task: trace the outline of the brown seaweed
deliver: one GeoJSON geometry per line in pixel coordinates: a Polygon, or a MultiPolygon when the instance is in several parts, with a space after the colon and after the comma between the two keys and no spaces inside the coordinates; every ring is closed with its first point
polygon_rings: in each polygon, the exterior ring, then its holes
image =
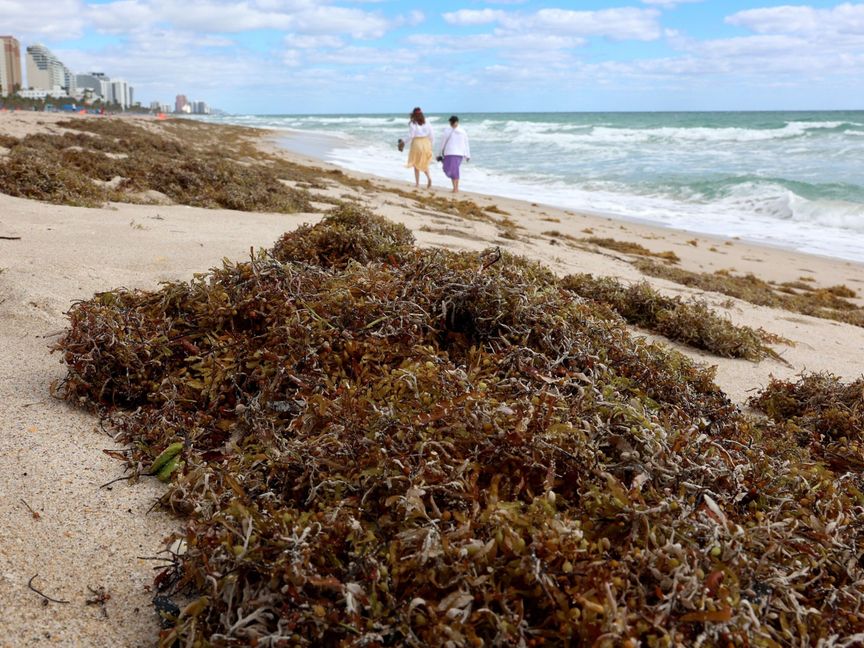
{"type": "Polygon", "coordinates": [[[864,378],[846,384],[838,377],[829,373],[809,373],[800,377],[796,382],[772,379],[767,387],[751,399],[750,404],[767,415],[791,437],[800,444],[808,447],[814,456],[836,468],[859,471],[864,470],[864,378]]]}
{"type": "Polygon", "coordinates": [[[744,326],[736,326],[727,319],[719,316],[703,302],[696,301],[684,302],[681,298],[664,296],[644,282],[636,283],[628,287],[609,277],[596,278],[587,274],[577,274],[562,278],[562,285],[582,296],[607,305],[631,323],[658,333],[672,340],[711,352],[720,356],[758,361],[767,357],[779,357],[771,348],[765,345],[765,341],[779,342],[778,337],[744,326]]]}
{"type": "Polygon", "coordinates": [[[677,263],[681,260],[674,251],[654,252],[638,243],[601,237],[589,237],[581,240],[586,243],[632,255],[641,256],[654,257],[662,259],[670,263],[677,263]]]}
{"type": "Polygon", "coordinates": [[[71,131],[29,135],[11,144],[10,153],[0,160],[0,192],[60,204],[95,207],[109,200],[124,202],[141,202],[145,192],[158,192],[176,203],[200,207],[288,213],[312,210],[309,192],[285,185],[281,175],[267,160],[243,163],[230,157],[240,152],[227,146],[217,149],[119,120],[108,119],[100,120],[79,119],[57,124],[71,131]],[[115,178],[120,182],[108,188],[104,184],[115,178]]]}
{"type": "Polygon", "coordinates": [[[864,326],[864,309],[849,301],[856,294],[845,286],[834,286],[823,289],[812,289],[797,293],[787,287],[790,292],[783,292],[782,287],[776,288],[752,274],[735,275],[727,271],[719,271],[712,273],[699,273],[672,267],[645,259],[634,261],[635,266],[646,275],[665,279],[702,290],[720,293],[758,305],[784,309],[811,316],[843,322],[857,326],[864,326]]]}
{"type": "Polygon", "coordinates": [[[284,237],[276,249],[152,291],[113,290],[72,307],[69,329],[57,346],[68,368],[62,391],[70,401],[102,412],[134,451],[130,467],[143,475],[159,456],[178,462],[162,504],[189,517],[185,531],[171,540],[176,562],[156,577],[160,597],[184,601],[164,622],[160,645],[218,646],[747,645],[852,645],[864,630],[860,508],[864,500],[857,477],[812,460],[809,448],[775,431],[779,428],[743,417],[713,383],[712,373],[675,352],[632,336],[608,308],[579,298],[539,265],[511,255],[413,249],[403,231],[362,212],[342,212],[284,237]]]}

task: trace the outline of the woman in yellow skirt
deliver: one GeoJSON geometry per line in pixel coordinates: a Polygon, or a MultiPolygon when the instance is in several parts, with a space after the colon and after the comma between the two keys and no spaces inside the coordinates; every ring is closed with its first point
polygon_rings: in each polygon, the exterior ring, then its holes
{"type": "Polygon", "coordinates": [[[419,187],[419,180],[421,171],[427,176],[427,188],[431,187],[432,182],[429,170],[429,166],[433,158],[433,134],[431,126],[427,123],[424,114],[418,106],[412,111],[410,118],[408,139],[406,144],[409,148],[409,154],[406,167],[414,167],[415,185],[419,187]]]}

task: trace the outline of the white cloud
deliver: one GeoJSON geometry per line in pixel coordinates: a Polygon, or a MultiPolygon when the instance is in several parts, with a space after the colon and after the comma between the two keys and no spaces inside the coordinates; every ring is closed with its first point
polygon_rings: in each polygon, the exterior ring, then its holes
{"type": "Polygon", "coordinates": [[[525,12],[489,8],[450,13],[448,23],[456,25],[489,25],[485,33],[455,36],[415,35],[409,42],[430,51],[436,48],[444,54],[496,48],[496,56],[473,70],[476,84],[491,94],[517,88],[539,94],[557,88],[605,87],[628,95],[639,91],[651,94],[662,88],[679,93],[705,91],[716,97],[718,87],[747,93],[746,87],[762,93],[767,88],[798,88],[806,98],[808,88],[864,83],[864,4],[842,3],[828,10],[809,7],[774,7],[743,11],[730,16],[726,22],[751,32],[734,38],[696,39],[673,29],[663,29],[659,23],[660,10],[685,3],[681,0],[648,0],[644,9],[589,11],[554,9],[525,12]],[[650,40],[663,36],[671,54],[663,57],[592,61],[580,60],[577,46],[596,36],[650,40]]]}
{"type": "Polygon", "coordinates": [[[757,33],[791,33],[815,36],[835,34],[856,35],[864,36],[864,4],[844,3],[829,9],[818,9],[808,6],[782,6],[741,11],[726,18],[728,24],[746,28],[757,33]]]}
{"type": "Polygon", "coordinates": [[[367,47],[351,46],[316,54],[315,64],[357,65],[399,65],[412,64],[419,59],[419,55],[416,51],[401,49],[395,50],[367,47]]]}
{"type": "Polygon", "coordinates": [[[304,49],[329,48],[336,48],[343,47],[345,43],[343,39],[337,36],[331,35],[313,35],[297,34],[291,33],[284,36],[284,41],[288,47],[304,49]]]}
{"type": "Polygon", "coordinates": [[[748,29],[754,34],[720,39],[696,40],[674,31],[667,32],[667,40],[672,47],[681,52],[682,56],[637,63],[632,67],[658,74],[723,75],[773,84],[791,82],[802,86],[829,78],[861,78],[864,62],[864,6],[845,3],[830,9],[817,9],[807,6],[783,6],[742,11],[725,18],[728,24],[748,29]]]}
{"type": "Polygon", "coordinates": [[[642,0],[643,4],[651,5],[669,9],[677,7],[678,5],[685,4],[700,3],[705,0],[642,0]]]}
{"type": "Polygon", "coordinates": [[[262,29],[273,29],[312,34],[344,35],[364,39],[376,39],[400,25],[417,25],[425,19],[423,12],[415,11],[392,20],[377,12],[309,0],[245,0],[241,2],[229,2],[225,0],[187,0],[181,3],[174,0],[119,0],[102,4],[84,4],[79,0],[62,0],[58,2],[34,1],[45,6],[45,11],[34,10],[32,2],[21,0],[0,0],[0,8],[9,5],[13,24],[20,25],[28,17],[35,32],[77,36],[86,24],[106,33],[122,33],[162,24],[177,29],[211,33],[234,33],[262,29]]]}
{"type": "Polygon", "coordinates": [[[540,28],[559,33],[566,33],[584,36],[602,36],[617,40],[656,40],[661,34],[657,11],[652,9],[624,8],[614,8],[596,11],[574,11],[559,9],[541,9],[530,22],[533,28],[540,28]]]}
{"type": "Polygon", "coordinates": [[[395,20],[394,25],[397,26],[401,26],[405,25],[413,27],[417,26],[425,22],[426,18],[425,14],[419,10],[413,10],[406,15],[400,16],[395,20]]]}
{"type": "Polygon", "coordinates": [[[111,33],[123,33],[152,23],[155,19],[155,14],[152,7],[137,0],[121,0],[108,5],[96,6],[91,5],[87,9],[86,16],[90,24],[100,31],[111,33]]]}
{"type": "Polygon", "coordinates": [[[86,24],[83,18],[83,3],[79,0],[0,0],[0,18],[3,24],[3,34],[11,33],[19,38],[35,40],[41,37],[54,37],[58,38],[75,37],[81,35],[86,24]]]}
{"type": "Polygon", "coordinates": [[[282,63],[289,67],[300,67],[303,63],[303,54],[300,50],[294,49],[285,49],[282,54],[282,63]]]}
{"type": "Polygon", "coordinates": [[[463,9],[456,11],[443,14],[443,19],[450,24],[460,26],[468,26],[494,23],[507,19],[507,13],[503,11],[490,9],[475,10],[463,9]]]}
{"type": "MultiPolygon", "coordinates": [[[[259,85],[262,67],[274,66],[275,62],[263,62],[253,55],[232,49],[209,51],[206,56],[199,55],[203,37],[192,32],[154,29],[137,31],[120,45],[113,45],[96,52],[85,52],[78,50],[55,50],[57,56],[75,71],[101,71],[113,77],[124,78],[136,87],[136,97],[146,100],[163,95],[164,100],[183,89],[188,92],[219,88],[221,84],[237,88],[259,85]]],[[[273,74],[277,70],[267,70],[266,74],[273,74]]]]}
{"type": "Polygon", "coordinates": [[[528,51],[543,53],[555,50],[563,50],[585,45],[585,40],[570,37],[532,33],[495,33],[464,36],[448,36],[421,34],[410,36],[407,40],[410,44],[423,49],[430,55],[446,53],[454,53],[498,49],[503,56],[511,57],[517,53],[528,51]]]}
{"type": "Polygon", "coordinates": [[[313,9],[298,12],[289,16],[284,16],[285,23],[298,31],[315,34],[347,34],[357,38],[373,39],[382,37],[392,26],[389,20],[379,15],[355,9],[331,6],[317,6],[313,9]]]}
{"type": "Polygon", "coordinates": [[[533,13],[512,12],[488,9],[478,10],[462,10],[443,14],[444,20],[450,24],[460,26],[469,26],[485,24],[497,24],[500,28],[515,32],[528,32],[569,35],[578,37],[597,36],[605,37],[615,40],[655,40],[663,34],[658,21],[659,13],[656,9],[624,8],[617,8],[592,11],[578,11],[554,8],[541,9],[533,13]]]}

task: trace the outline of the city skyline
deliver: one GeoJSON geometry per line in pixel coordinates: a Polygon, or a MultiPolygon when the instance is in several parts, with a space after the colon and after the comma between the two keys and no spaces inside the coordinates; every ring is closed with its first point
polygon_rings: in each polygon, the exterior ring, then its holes
{"type": "Polygon", "coordinates": [[[112,69],[125,78],[134,78],[142,96],[168,98],[180,89],[236,113],[325,113],[394,112],[419,104],[433,111],[696,110],[841,109],[864,105],[864,2],[708,0],[440,0],[432,7],[418,0],[251,0],[240,4],[214,0],[72,0],[59,4],[42,0],[9,0],[8,26],[18,25],[27,38],[41,38],[75,69],[112,69]]]}
{"type": "MultiPolygon", "coordinates": [[[[117,105],[124,110],[143,104],[134,100],[134,88],[125,79],[108,77],[104,72],[91,71],[77,74],[68,67],[48,48],[40,43],[32,43],[24,47],[24,58],[21,57],[22,42],[13,35],[0,35],[0,96],[16,95],[26,99],[59,99],[67,97],[89,104],[97,100],[110,105],[117,105]]],[[[177,95],[178,100],[182,96],[189,107],[181,107],[179,103],[173,112],[193,114],[211,114],[210,105],[203,101],[186,101],[185,95],[177,95]]],[[[151,110],[170,112],[170,106],[158,101],[150,101],[151,110]]]]}

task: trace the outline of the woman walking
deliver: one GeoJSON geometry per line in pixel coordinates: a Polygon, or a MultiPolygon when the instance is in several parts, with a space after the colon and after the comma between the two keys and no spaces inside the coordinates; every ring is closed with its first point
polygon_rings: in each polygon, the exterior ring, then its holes
{"type": "Polygon", "coordinates": [[[440,157],[443,162],[443,169],[446,176],[451,179],[454,194],[459,192],[460,168],[462,161],[470,159],[470,148],[467,133],[460,127],[458,116],[454,115],[449,118],[450,130],[444,134],[440,157]]]}
{"type": "Polygon", "coordinates": [[[415,185],[419,187],[419,179],[421,170],[427,177],[427,188],[431,187],[432,181],[429,172],[429,166],[433,156],[433,133],[431,127],[427,122],[421,109],[417,106],[411,113],[410,118],[408,139],[406,144],[409,148],[409,154],[406,167],[414,167],[415,185]]]}

